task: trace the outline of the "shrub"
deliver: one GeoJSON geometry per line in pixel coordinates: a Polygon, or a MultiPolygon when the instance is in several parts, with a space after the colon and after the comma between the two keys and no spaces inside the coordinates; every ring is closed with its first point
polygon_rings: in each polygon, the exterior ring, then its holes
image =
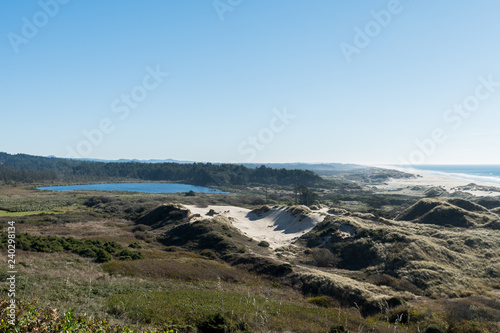
{"type": "Polygon", "coordinates": [[[141,249],[142,247],[136,242],[129,244],[129,247],[135,249],[141,249]]]}
{"type": "Polygon", "coordinates": [[[112,254],[116,253],[118,251],[123,249],[124,248],[120,245],[114,242],[106,242],[104,245],[104,249],[108,252],[112,254]]]}
{"type": "Polygon", "coordinates": [[[328,250],[323,248],[316,248],[312,250],[313,257],[317,265],[321,267],[330,267],[334,266],[337,262],[338,261],[336,257],[328,250]]]}
{"type": "Polygon", "coordinates": [[[96,251],[95,253],[92,249],[84,247],[80,247],[76,249],[77,254],[84,257],[92,258],[96,258],[97,256],[96,251]]]}
{"type": "Polygon", "coordinates": [[[120,252],[116,255],[118,256],[120,260],[133,260],[142,259],[143,257],[143,255],[139,252],[135,252],[125,249],[120,252]]]}
{"type": "Polygon", "coordinates": [[[197,326],[198,329],[203,333],[222,333],[226,332],[225,321],[224,317],[220,314],[216,314],[214,315],[210,315],[197,326]]]}
{"type": "MultiPolygon", "coordinates": [[[[96,259],[96,262],[105,262],[112,259],[112,255],[121,250],[121,257],[128,257],[133,260],[142,259],[142,253],[129,251],[123,253],[123,248],[120,244],[113,242],[109,242],[103,243],[98,240],[87,240],[83,241],[69,237],[63,238],[52,236],[47,237],[41,236],[35,236],[25,233],[20,233],[16,240],[17,248],[27,251],[42,252],[59,252],[66,251],[74,253],[84,257],[96,259]]],[[[0,248],[7,248],[7,233],[0,233],[0,248]]]]}
{"type": "Polygon", "coordinates": [[[88,207],[93,207],[99,204],[104,203],[108,203],[114,201],[115,199],[111,197],[101,196],[93,196],[89,198],[83,204],[88,207]]]}
{"type": "Polygon", "coordinates": [[[249,325],[245,322],[243,321],[241,321],[237,323],[236,328],[238,331],[243,332],[252,332],[252,330],[249,325]]]}
{"type": "Polygon", "coordinates": [[[99,249],[96,254],[96,260],[98,263],[102,263],[107,262],[111,260],[112,260],[112,255],[107,252],[101,249],[99,249]]]}
{"type": "Polygon", "coordinates": [[[327,308],[334,307],[338,306],[338,302],[335,301],[332,297],[324,295],[320,296],[307,298],[307,302],[308,302],[315,305],[327,308]]]}
{"type": "Polygon", "coordinates": [[[430,324],[424,328],[423,333],[446,333],[446,330],[440,326],[435,324],[430,324]]]}
{"type": "Polygon", "coordinates": [[[257,245],[261,247],[268,247],[270,246],[269,242],[265,241],[262,241],[257,244],[257,245]]]}
{"type": "Polygon", "coordinates": [[[258,197],[254,199],[251,203],[253,205],[265,205],[267,203],[265,199],[266,198],[258,197]]]}
{"type": "Polygon", "coordinates": [[[329,333],[348,333],[348,332],[344,327],[343,325],[334,325],[330,327],[329,333]]]}
{"type": "Polygon", "coordinates": [[[424,316],[417,311],[415,310],[407,309],[403,309],[399,308],[394,310],[389,313],[389,322],[394,323],[406,324],[411,323],[415,323],[421,320],[424,320],[424,316]]]}
{"type": "Polygon", "coordinates": [[[216,259],[217,257],[216,253],[215,252],[211,250],[205,249],[206,250],[202,250],[200,254],[205,257],[211,259],[216,259]]]}

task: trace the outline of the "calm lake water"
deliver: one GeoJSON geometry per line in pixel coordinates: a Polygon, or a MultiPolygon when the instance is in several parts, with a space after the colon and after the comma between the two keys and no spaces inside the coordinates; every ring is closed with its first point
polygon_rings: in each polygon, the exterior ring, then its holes
{"type": "Polygon", "coordinates": [[[61,191],[89,190],[96,191],[124,191],[133,192],[156,193],[182,193],[191,191],[199,193],[229,193],[206,187],[174,183],[108,183],[106,184],[98,184],[76,185],[57,186],[39,187],[40,190],[61,191]]]}

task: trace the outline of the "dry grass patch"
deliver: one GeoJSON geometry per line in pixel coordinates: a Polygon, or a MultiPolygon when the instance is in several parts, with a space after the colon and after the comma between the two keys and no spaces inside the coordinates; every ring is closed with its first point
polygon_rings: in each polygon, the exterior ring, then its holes
{"type": "Polygon", "coordinates": [[[188,282],[195,281],[209,280],[214,281],[220,278],[224,281],[247,283],[252,277],[247,273],[243,271],[218,262],[197,258],[196,259],[183,257],[185,258],[154,260],[148,259],[132,261],[112,261],[102,265],[103,270],[112,275],[117,275],[139,277],[150,279],[172,279],[188,281],[188,282]]]}
{"type": "Polygon", "coordinates": [[[25,223],[23,224],[17,224],[18,232],[27,232],[34,235],[45,236],[72,237],[82,239],[88,238],[106,241],[127,242],[134,242],[135,238],[134,233],[127,229],[134,224],[131,221],[110,219],[112,220],[96,220],[81,222],[54,224],[34,225],[25,223]]]}

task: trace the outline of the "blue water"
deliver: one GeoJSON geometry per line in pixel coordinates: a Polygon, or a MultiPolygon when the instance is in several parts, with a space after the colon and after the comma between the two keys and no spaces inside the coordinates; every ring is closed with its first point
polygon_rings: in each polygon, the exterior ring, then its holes
{"type": "Polygon", "coordinates": [[[472,182],[485,183],[500,185],[500,165],[419,165],[408,167],[416,170],[420,170],[426,173],[431,173],[431,174],[447,176],[469,180],[472,182]]]}
{"type": "Polygon", "coordinates": [[[75,185],[40,187],[38,189],[42,190],[59,191],[89,190],[98,191],[124,191],[133,192],[156,193],[182,193],[191,191],[199,193],[229,193],[206,187],[174,183],[108,183],[106,184],[97,184],[75,185]]]}

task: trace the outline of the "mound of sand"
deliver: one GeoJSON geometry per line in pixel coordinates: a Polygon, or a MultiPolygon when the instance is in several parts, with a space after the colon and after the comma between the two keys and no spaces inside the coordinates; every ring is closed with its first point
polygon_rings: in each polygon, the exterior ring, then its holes
{"type": "Polygon", "coordinates": [[[268,207],[251,210],[239,207],[231,206],[216,206],[200,207],[187,204],[186,208],[190,210],[192,214],[199,214],[199,219],[206,219],[211,217],[208,213],[212,210],[220,216],[224,216],[230,220],[234,226],[244,234],[258,241],[265,241],[269,242],[271,248],[276,248],[290,244],[301,236],[309,231],[317,224],[323,221],[324,215],[319,212],[312,212],[308,209],[301,207],[268,207]]]}
{"type": "Polygon", "coordinates": [[[500,209],[500,200],[493,198],[483,198],[479,200],[478,201],[477,203],[484,207],[491,210],[496,209],[500,209]]]}
{"type": "Polygon", "coordinates": [[[416,221],[419,223],[439,225],[441,226],[450,225],[457,227],[470,227],[475,226],[475,224],[468,213],[464,210],[458,207],[450,205],[439,205],[423,216],[416,221]]]}
{"type": "Polygon", "coordinates": [[[500,214],[500,207],[496,208],[495,208],[490,211],[496,214],[500,214]]]}
{"type": "Polygon", "coordinates": [[[454,198],[456,199],[450,199],[446,200],[451,204],[454,205],[471,212],[488,212],[488,209],[480,205],[470,201],[458,198],[454,198]]]}
{"type": "Polygon", "coordinates": [[[470,201],[458,198],[448,199],[427,198],[421,200],[406,210],[399,216],[398,220],[403,221],[412,221],[418,223],[439,225],[442,226],[449,225],[457,227],[470,227],[484,224],[497,218],[484,207],[470,201]]]}
{"type": "Polygon", "coordinates": [[[440,187],[435,186],[428,189],[424,192],[425,195],[429,197],[435,197],[444,196],[449,193],[444,189],[440,187]]]}
{"type": "Polygon", "coordinates": [[[433,199],[422,199],[406,210],[398,217],[398,220],[409,221],[419,218],[430,212],[434,208],[442,204],[442,201],[433,199]]]}
{"type": "Polygon", "coordinates": [[[217,216],[212,219],[205,219],[196,221],[192,223],[183,223],[167,231],[157,239],[163,244],[171,246],[178,246],[185,247],[189,249],[206,249],[215,250],[219,252],[224,253],[230,250],[236,250],[237,246],[233,240],[240,232],[236,229],[231,227],[231,222],[226,218],[221,216],[217,216]],[[232,234],[229,238],[222,235],[232,234]]]}
{"type": "Polygon", "coordinates": [[[136,222],[138,224],[142,224],[150,226],[153,228],[160,228],[168,224],[175,223],[181,221],[186,220],[189,215],[189,211],[181,205],[173,204],[163,204],[148,212],[139,218],[136,222]]]}

